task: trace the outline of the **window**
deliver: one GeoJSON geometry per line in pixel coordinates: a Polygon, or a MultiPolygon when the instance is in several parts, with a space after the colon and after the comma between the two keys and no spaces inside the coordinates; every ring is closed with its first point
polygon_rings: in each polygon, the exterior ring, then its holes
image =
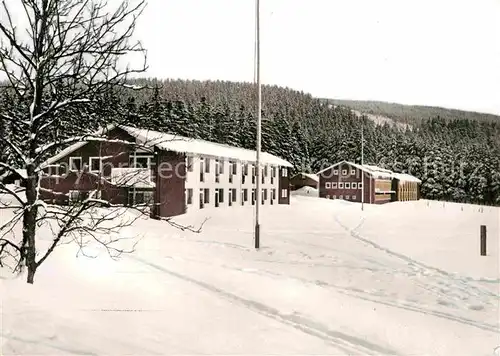
{"type": "Polygon", "coordinates": [[[70,157],[69,160],[70,171],[80,171],[82,168],[82,158],[80,157],[70,157]]]}
{"type": "Polygon", "coordinates": [[[333,174],[336,175],[338,175],[338,170],[333,170],[333,174]]]}
{"type": "Polygon", "coordinates": [[[267,177],[268,175],[268,166],[266,166],[268,165],[264,166],[264,176],[267,177]]]}
{"type": "Polygon", "coordinates": [[[211,159],[207,158],[205,160],[205,173],[210,173],[210,160],[211,159]]]}
{"type": "Polygon", "coordinates": [[[336,195],[332,195],[332,199],[336,199],[336,195]]]}
{"type": "Polygon", "coordinates": [[[235,188],[233,188],[232,190],[231,188],[232,194],[232,201],[235,202],[237,201],[237,192],[235,188]]]}
{"type": "Polygon", "coordinates": [[[326,199],[330,199],[330,196],[328,195],[326,195],[326,199]]]}
{"type": "Polygon", "coordinates": [[[345,169],[343,170],[342,171],[342,175],[345,175],[343,176],[347,175],[347,170],[345,169]]]}
{"type": "Polygon", "coordinates": [[[242,174],[244,175],[248,175],[248,164],[243,164],[242,167],[242,174]]]}
{"type": "Polygon", "coordinates": [[[228,175],[229,179],[229,183],[233,183],[233,175],[231,174],[228,175]]]}
{"type": "Polygon", "coordinates": [[[252,205],[255,205],[255,189],[252,189],[252,205]]]}
{"type": "Polygon", "coordinates": [[[140,205],[149,204],[153,202],[153,191],[145,190],[129,190],[129,205],[140,205]]]}
{"type": "Polygon", "coordinates": [[[282,172],[281,176],[283,177],[287,177],[287,175],[288,171],[286,167],[282,167],[281,170],[281,174],[282,172]]]}
{"type": "Polygon", "coordinates": [[[147,156],[136,156],[135,158],[135,162],[134,167],[137,168],[148,168],[150,167],[151,157],[147,156]]]}
{"type": "Polygon", "coordinates": [[[345,189],[350,189],[350,182],[345,182],[345,189]]]}
{"type": "Polygon", "coordinates": [[[243,189],[242,193],[243,195],[243,201],[246,201],[244,202],[248,201],[248,189],[243,189]]]}
{"type": "Polygon", "coordinates": [[[268,193],[267,189],[263,189],[263,198],[264,200],[268,200],[268,193]]]}
{"type": "Polygon", "coordinates": [[[139,153],[135,152],[129,156],[129,165],[133,168],[149,168],[151,167],[151,163],[153,159],[153,156],[149,154],[143,153],[139,153]]]}
{"type": "Polygon", "coordinates": [[[343,195],[340,195],[339,198],[340,199],[342,200],[343,199],[343,195]]]}
{"type": "Polygon", "coordinates": [[[215,162],[215,172],[216,176],[224,173],[224,161],[219,161],[219,159],[216,159],[215,162]]]}
{"type": "Polygon", "coordinates": [[[325,184],[325,188],[328,189],[332,188],[331,187],[331,183],[330,182],[326,182],[325,184]]]}
{"type": "Polygon", "coordinates": [[[345,200],[349,200],[349,196],[347,194],[345,197],[345,200]]]}
{"type": "Polygon", "coordinates": [[[255,184],[256,180],[256,170],[255,165],[252,165],[252,184],[255,184]]]}
{"type": "Polygon", "coordinates": [[[275,200],[276,198],[276,189],[272,189],[271,194],[271,200],[275,200]]]}
{"type": "Polygon", "coordinates": [[[357,189],[357,183],[356,182],[352,182],[351,184],[351,188],[353,189],[357,189]]]}
{"type": "Polygon", "coordinates": [[[207,188],[205,188],[204,191],[204,203],[207,204],[209,203],[209,193],[210,195],[209,191],[211,191],[207,188]]]}
{"type": "Polygon", "coordinates": [[[350,174],[352,175],[356,175],[356,170],[355,169],[351,169],[350,174]]]}
{"type": "Polygon", "coordinates": [[[356,200],[357,198],[356,194],[355,196],[354,194],[352,197],[352,200],[356,200]]]}
{"type": "Polygon", "coordinates": [[[223,203],[224,201],[224,189],[221,188],[217,190],[219,190],[219,203],[223,203]]]}
{"type": "Polygon", "coordinates": [[[337,182],[332,182],[332,189],[337,189],[337,182]]]}
{"type": "Polygon", "coordinates": [[[186,159],[186,168],[188,172],[192,172],[194,167],[193,166],[193,157],[191,156],[187,156],[186,159]]]}
{"type": "Polygon", "coordinates": [[[358,189],[362,189],[363,183],[362,182],[358,182],[358,189]]]}
{"type": "Polygon", "coordinates": [[[237,163],[235,162],[231,162],[232,174],[235,175],[237,174],[237,163]]]}
{"type": "Polygon", "coordinates": [[[219,176],[221,172],[221,168],[220,168],[222,165],[217,158],[215,161],[215,182],[218,183],[220,182],[219,176]]]}
{"type": "Polygon", "coordinates": [[[338,185],[339,189],[343,189],[344,187],[344,183],[343,182],[339,182],[338,185]]]}
{"type": "Polygon", "coordinates": [[[100,157],[90,157],[89,160],[89,168],[90,172],[101,172],[102,166],[102,161],[100,157]]]}
{"type": "Polygon", "coordinates": [[[281,198],[287,198],[288,194],[288,190],[286,189],[282,189],[281,192],[281,198]]]}
{"type": "Polygon", "coordinates": [[[193,190],[192,188],[188,188],[187,191],[187,204],[189,204],[189,205],[193,203],[193,190]]]}
{"type": "Polygon", "coordinates": [[[69,193],[69,200],[70,202],[74,202],[79,201],[81,196],[79,191],[75,190],[70,190],[69,193]]]}
{"type": "Polygon", "coordinates": [[[204,182],[204,160],[202,157],[200,160],[200,182],[204,182]]]}

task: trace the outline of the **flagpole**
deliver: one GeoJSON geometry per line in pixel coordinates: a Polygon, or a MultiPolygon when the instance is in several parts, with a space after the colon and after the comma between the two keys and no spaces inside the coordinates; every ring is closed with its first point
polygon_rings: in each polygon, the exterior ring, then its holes
{"type": "MultiPolygon", "coordinates": [[[[363,167],[364,163],[364,121],[362,116],[361,118],[361,164],[363,167]]],[[[364,171],[361,172],[362,180],[362,188],[361,207],[362,212],[364,209],[364,190],[365,186],[364,181],[364,175],[365,177],[364,171]]]]}
{"type": "Polygon", "coordinates": [[[257,108],[257,117],[256,160],[256,192],[255,196],[256,200],[255,218],[255,248],[260,249],[260,216],[261,190],[260,180],[261,170],[260,158],[261,150],[261,100],[262,100],[260,72],[260,1],[256,0],[256,68],[257,90],[257,99],[258,103],[257,108]]]}

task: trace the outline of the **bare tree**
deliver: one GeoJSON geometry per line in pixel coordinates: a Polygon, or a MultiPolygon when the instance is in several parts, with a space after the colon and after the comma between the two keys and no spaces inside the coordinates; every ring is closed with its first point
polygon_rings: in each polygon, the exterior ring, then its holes
{"type": "Polygon", "coordinates": [[[0,224],[0,264],[10,258],[17,262],[13,268],[19,271],[27,267],[27,283],[33,283],[36,270],[60,243],[76,241],[82,246],[86,245],[81,236],[93,238],[106,247],[112,256],[130,250],[114,246],[119,229],[132,223],[134,219],[117,220],[120,208],[110,210],[100,208],[102,201],[97,197],[89,196],[77,205],[63,206],[48,205],[41,200],[41,187],[42,165],[47,156],[65,146],[81,141],[98,141],[107,139],[86,132],[83,124],[74,130],[75,136],[60,137],[52,133],[67,123],[67,116],[78,118],[85,113],[93,115],[93,103],[108,90],[117,86],[126,86],[128,75],[146,71],[146,52],[139,42],[132,41],[137,19],[145,7],[145,0],[138,0],[134,3],[125,0],[114,10],[105,2],[96,0],[2,0],[0,10],[0,78],[5,77],[7,84],[4,88],[16,102],[15,109],[5,110],[0,106],[0,120],[10,125],[14,134],[0,136],[0,142],[7,160],[0,163],[0,169],[11,173],[17,168],[25,168],[27,175],[24,192],[15,191],[0,182],[0,190],[11,197],[11,203],[2,203],[0,211],[10,210],[11,216],[0,224]],[[52,239],[44,253],[37,250],[40,232],[43,225],[52,232],[52,239]],[[143,63],[132,68],[127,64],[130,54],[142,57],[143,63]],[[21,236],[17,239],[15,226],[22,226],[21,236]]]}

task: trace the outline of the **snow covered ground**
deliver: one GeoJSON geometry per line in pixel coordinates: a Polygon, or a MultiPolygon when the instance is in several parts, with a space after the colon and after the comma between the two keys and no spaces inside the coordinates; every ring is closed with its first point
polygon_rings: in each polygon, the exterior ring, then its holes
{"type": "Polygon", "coordinates": [[[367,205],[362,213],[359,204],[294,195],[290,206],[263,206],[261,250],[252,249],[253,207],[204,210],[177,218],[176,222],[197,225],[209,216],[200,234],[179,231],[162,222],[144,219],[122,232],[125,237],[142,236],[136,252],[113,262],[101,250],[98,258],[75,258],[76,247],[64,244],[41,268],[32,287],[19,280],[3,279],[1,287],[2,308],[1,355],[193,355],[206,354],[229,355],[464,355],[491,355],[499,343],[499,209],[485,207],[482,213],[478,206],[422,201],[373,206],[367,205]],[[479,227],[482,223],[488,226],[488,257],[479,257],[479,227]]]}

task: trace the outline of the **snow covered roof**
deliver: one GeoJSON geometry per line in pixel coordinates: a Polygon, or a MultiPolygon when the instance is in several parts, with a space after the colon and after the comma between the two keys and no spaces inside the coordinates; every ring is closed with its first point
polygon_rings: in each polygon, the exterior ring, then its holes
{"type": "Polygon", "coordinates": [[[371,175],[376,178],[392,178],[392,171],[377,166],[371,165],[362,165],[347,161],[341,161],[322,170],[317,173],[317,175],[318,175],[330,169],[340,165],[342,164],[346,164],[361,170],[371,175]]]}
{"type": "Polygon", "coordinates": [[[317,182],[319,182],[319,176],[317,174],[305,173],[302,172],[295,175],[296,176],[303,176],[311,179],[317,182]]]}
{"type": "Polygon", "coordinates": [[[413,182],[421,183],[421,180],[416,177],[409,174],[403,173],[393,173],[393,178],[400,180],[400,181],[413,182]]]}
{"type": "MultiPolygon", "coordinates": [[[[155,146],[161,149],[181,153],[190,153],[225,158],[230,158],[242,161],[251,162],[256,162],[256,151],[240,148],[233,146],[198,139],[194,139],[171,134],[168,134],[156,131],[136,128],[120,125],[121,128],[147,146],[155,146]]],[[[265,152],[261,152],[261,162],[266,164],[293,167],[288,161],[276,156],[265,152]]]]}
{"type": "Polygon", "coordinates": [[[337,163],[322,170],[317,173],[318,175],[330,169],[342,164],[346,164],[361,170],[371,175],[376,178],[382,178],[397,179],[401,181],[414,182],[421,183],[421,180],[411,175],[402,173],[395,173],[390,170],[373,165],[368,165],[366,164],[362,165],[347,161],[342,161],[337,163]]]}
{"type": "MultiPolygon", "coordinates": [[[[122,125],[117,125],[139,141],[142,144],[149,147],[155,146],[161,149],[181,153],[187,153],[203,155],[238,160],[248,162],[256,162],[256,151],[199,139],[196,139],[144,129],[140,129],[122,125]]],[[[60,160],[76,150],[86,145],[89,141],[82,141],[74,144],[68,147],[46,161],[41,167],[46,167],[60,160]]],[[[282,166],[287,167],[293,167],[289,162],[277,156],[265,152],[261,152],[261,162],[265,164],[282,166]]],[[[113,125],[107,127],[101,129],[92,135],[98,136],[117,127],[113,125]]]]}
{"type": "Polygon", "coordinates": [[[151,173],[151,169],[139,168],[113,168],[111,171],[111,177],[110,179],[112,183],[118,186],[126,186],[140,188],[154,188],[155,184],[152,180],[151,173]]]}

